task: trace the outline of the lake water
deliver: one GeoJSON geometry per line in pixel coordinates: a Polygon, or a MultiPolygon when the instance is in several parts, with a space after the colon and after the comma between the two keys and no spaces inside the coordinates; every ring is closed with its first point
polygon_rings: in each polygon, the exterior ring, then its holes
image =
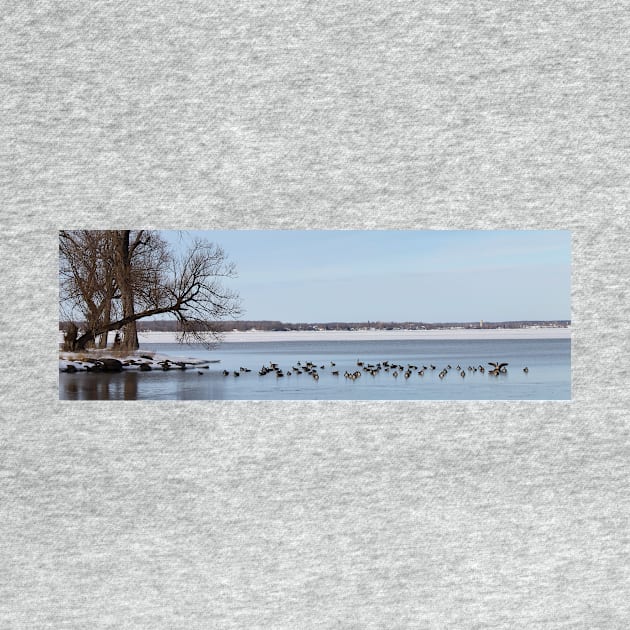
{"type": "Polygon", "coordinates": [[[172,344],[142,344],[142,350],[220,361],[203,370],[198,369],[144,372],[59,374],[60,399],[69,400],[571,400],[571,339],[481,340],[452,340],[426,340],[235,342],[223,343],[217,350],[209,351],[200,346],[172,344]],[[429,367],[421,377],[415,369],[408,379],[400,369],[397,377],[383,370],[374,376],[364,372],[355,381],[344,377],[344,372],[362,371],[356,361],[375,364],[385,361],[405,366],[410,364],[429,367]],[[481,365],[488,369],[488,361],[509,363],[506,374],[495,376],[467,369],[481,365]],[[317,366],[319,381],[307,374],[287,373],[299,362],[304,364],[309,361],[317,366]],[[258,373],[262,366],[269,366],[270,362],[277,363],[286,376],[279,377],[272,373],[262,376],[258,373]],[[442,380],[437,374],[448,365],[452,367],[442,380]],[[459,365],[466,374],[463,378],[455,368],[459,365]],[[241,367],[250,368],[252,372],[240,372],[241,367]],[[229,376],[223,376],[223,370],[229,370],[229,376]],[[338,377],[332,374],[333,369],[339,371],[338,377]]]}

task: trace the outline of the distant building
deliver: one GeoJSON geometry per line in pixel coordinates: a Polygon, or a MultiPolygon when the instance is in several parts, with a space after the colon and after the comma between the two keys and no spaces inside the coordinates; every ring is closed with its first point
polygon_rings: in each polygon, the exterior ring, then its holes
{"type": "Polygon", "coordinates": [[[482,328],[483,328],[483,324],[484,324],[483,320],[480,320],[480,322],[479,327],[482,328]]]}

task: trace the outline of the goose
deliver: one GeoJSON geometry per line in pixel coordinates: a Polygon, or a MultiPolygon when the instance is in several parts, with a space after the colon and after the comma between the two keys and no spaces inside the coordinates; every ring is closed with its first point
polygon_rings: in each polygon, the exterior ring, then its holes
{"type": "Polygon", "coordinates": [[[508,365],[507,361],[502,363],[496,362],[487,362],[494,367],[494,371],[505,373],[507,372],[506,368],[508,365]]]}

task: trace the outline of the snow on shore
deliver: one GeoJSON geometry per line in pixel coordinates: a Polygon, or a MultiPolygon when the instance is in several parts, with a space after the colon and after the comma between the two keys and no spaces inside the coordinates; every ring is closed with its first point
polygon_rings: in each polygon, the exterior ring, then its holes
{"type": "MultiPolygon", "coordinates": [[[[571,339],[571,328],[523,328],[519,329],[450,329],[428,330],[375,330],[341,331],[240,331],[224,333],[223,342],[273,342],[296,341],[345,341],[400,340],[450,340],[525,339],[571,339]]],[[[177,334],[168,332],[143,332],[138,334],[140,344],[177,343],[177,334]]]]}
{"type": "MultiPolygon", "coordinates": [[[[514,329],[467,329],[400,330],[319,331],[239,331],[224,333],[223,342],[273,342],[296,341],[339,341],[406,340],[442,340],[537,339],[571,339],[571,328],[532,328],[514,329]]],[[[177,342],[177,334],[172,332],[140,332],[138,335],[140,344],[164,344],[177,342]]],[[[63,343],[63,334],[59,331],[59,344],[63,343]]]]}
{"type": "Polygon", "coordinates": [[[208,368],[210,363],[219,363],[221,360],[211,360],[183,357],[179,357],[153,352],[145,353],[141,351],[123,356],[118,353],[110,352],[106,350],[98,350],[82,352],[61,352],[59,356],[59,370],[63,372],[102,371],[119,371],[123,370],[150,371],[158,369],[163,370],[175,369],[184,370],[188,368],[208,368]]]}

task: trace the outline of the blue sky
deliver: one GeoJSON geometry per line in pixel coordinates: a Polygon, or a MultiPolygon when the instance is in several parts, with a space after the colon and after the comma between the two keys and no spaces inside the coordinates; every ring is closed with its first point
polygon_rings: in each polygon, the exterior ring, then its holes
{"type": "Polygon", "coordinates": [[[289,322],[364,321],[496,321],[530,319],[570,319],[571,237],[568,231],[300,231],[285,230],[263,231],[226,231],[161,232],[176,249],[185,248],[192,237],[203,237],[222,246],[237,268],[239,277],[227,283],[241,295],[244,311],[242,319],[253,320],[268,319],[289,322]]]}

